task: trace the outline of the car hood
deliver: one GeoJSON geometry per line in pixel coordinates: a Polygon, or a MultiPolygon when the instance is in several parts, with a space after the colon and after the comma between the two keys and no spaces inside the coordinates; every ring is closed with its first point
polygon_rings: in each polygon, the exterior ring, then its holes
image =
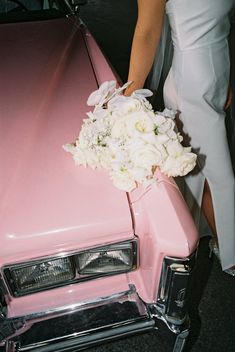
{"type": "Polygon", "coordinates": [[[71,19],[59,19],[50,21],[9,24],[1,25],[0,32],[1,53],[0,60],[0,169],[0,257],[3,263],[28,259],[29,255],[35,257],[123,240],[132,237],[132,221],[126,193],[114,188],[106,172],[101,170],[96,171],[75,166],[71,156],[62,149],[62,145],[74,141],[79,132],[82,121],[88,110],[86,103],[88,95],[97,88],[97,84],[81,31],[71,19]]]}

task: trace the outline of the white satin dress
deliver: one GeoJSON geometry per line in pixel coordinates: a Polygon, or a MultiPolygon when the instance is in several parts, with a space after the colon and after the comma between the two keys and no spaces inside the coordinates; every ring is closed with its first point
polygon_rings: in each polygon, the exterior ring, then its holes
{"type": "Polygon", "coordinates": [[[224,270],[235,265],[235,184],[226,135],[224,105],[226,100],[230,69],[227,38],[230,30],[230,14],[234,11],[235,0],[169,0],[166,4],[166,10],[169,20],[174,48],[172,65],[164,86],[164,100],[166,106],[180,111],[180,117],[184,134],[193,148],[198,154],[198,166],[194,173],[185,177],[185,185],[183,191],[186,200],[193,214],[198,227],[202,231],[203,218],[200,210],[205,179],[207,180],[211,191],[216,222],[222,268],[224,270]]]}

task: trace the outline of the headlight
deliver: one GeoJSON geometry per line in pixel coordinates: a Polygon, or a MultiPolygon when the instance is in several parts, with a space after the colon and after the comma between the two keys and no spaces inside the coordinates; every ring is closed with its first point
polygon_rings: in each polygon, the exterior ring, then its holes
{"type": "Polygon", "coordinates": [[[14,288],[14,293],[17,295],[24,295],[31,292],[57,285],[69,281],[74,278],[75,274],[73,266],[70,258],[66,257],[67,258],[53,259],[55,260],[43,261],[37,262],[32,265],[17,266],[11,267],[5,271],[7,277],[11,284],[14,288]]]}
{"type": "Polygon", "coordinates": [[[87,275],[118,272],[122,272],[131,270],[136,264],[135,259],[136,255],[135,254],[136,251],[133,247],[133,243],[124,243],[117,245],[113,245],[101,248],[94,249],[87,251],[82,252],[77,255],[78,267],[78,271],[80,275],[87,275]]]}
{"type": "Polygon", "coordinates": [[[137,238],[130,241],[88,249],[80,252],[72,253],[62,257],[46,258],[25,263],[21,263],[7,266],[3,268],[4,280],[7,284],[12,295],[17,297],[69,284],[92,279],[97,277],[127,272],[133,270],[137,267],[137,238]]]}

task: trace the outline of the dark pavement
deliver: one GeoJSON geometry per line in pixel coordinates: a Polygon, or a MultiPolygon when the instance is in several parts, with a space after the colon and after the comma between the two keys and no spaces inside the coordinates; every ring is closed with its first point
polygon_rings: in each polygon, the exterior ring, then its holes
{"type": "MultiPolygon", "coordinates": [[[[198,264],[193,285],[193,294],[190,311],[191,319],[191,334],[184,352],[235,352],[235,278],[223,273],[216,258],[209,258],[208,241],[208,237],[201,240],[199,249],[198,264]]],[[[90,0],[87,5],[82,8],[81,12],[81,16],[90,29],[92,33],[108,58],[119,74],[123,81],[126,81],[131,42],[136,16],[136,0],[90,0]]],[[[131,351],[140,352],[146,351],[151,352],[170,352],[166,341],[156,331],[133,337],[123,340],[92,348],[86,351],[95,352],[127,352],[131,351]]],[[[234,116],[228,115],[228,133],[231,145],[234,145],[232,127],[234,124],[234,116]]]]}

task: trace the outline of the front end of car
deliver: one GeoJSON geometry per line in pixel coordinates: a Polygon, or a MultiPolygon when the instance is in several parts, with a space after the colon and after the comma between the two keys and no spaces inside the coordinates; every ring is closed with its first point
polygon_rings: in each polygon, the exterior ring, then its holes
{"type": "MultiPolygon", "coordinates": [[[[7,317],[7,303],[2,294],[0,329],[0,333],[2,350],[7,352],[28,351],[68,351],[81,350],[97,344],[155,329],[164,329],[169,332],[167,339],[172,339],[172,350],[181,352],[189,332],[189,324],[187,312],[187,305],[189,281],[192,275],[195,257],[181,259],[175,258],[164,258],[161,279],[157,301],[147,304],[139,296],[137,287],[130,283],[128,289],[105,296],[98,296],[87,301],[73,300],[67,305],[53,308],[49,303],[48,310],[36,312],[21,316],[13,317],[7,317]]],[[[109,282],[112,283],[112,277],[109,282]]]]}
{"type": "MultiPolygon", "coordinates": [[[[115,189],[105,171],[77,168],[61,147],[76,137],[87,111],[86,99],[103,81],[117,79],[93,38],[81,21],[74,17],[74,13],[64,16],[64,5],[60,12],[55,8],[46,8],[47,18],[42,21],[43,11],[35,12],[35,20],[19,21],[28,14],[21,10],[18,22],[3,24],[1,28],[1,38],[4,55],[0,57],[2,109],[0,118],[3,119],[0,155],[2,170],[0,177],[0,215],[0,352],[57,352],[82,350],[91,346],[154,329],[159,333],[164,332],[173,352],[181,352],[189,332],[188,304],[197,246],[197,231],[179,190],[173,181],[160,174],[156,175],[156,183],[146,189],[139,188],[129,194],[115,189]]],[[[17,13],[11,13],[14,19],[17,13]]]]}
{"type": "Polygon", "coordinates": [[[156,186],[141,195],[128,195],[128,201],[134,225],[133,232],[125,235],[127,240],[118,240],[118,235],[107,236],[107,244],[95,245],[57,254],[1,266],[1,279],[0,338],[2,351],[7,352],[33,351],[37,352],[82,350],[101,343],[156,329],[158,333],[164,333],[171,351],[177,352],[182,351],[189,332],[188,304],[190,297],[191,282],[195,265],[197,240],[194,226],[183,228],[182,224],[188,221],[190,226],[191,219],[174,182],[166,183],[162,180],[156,180],[156,186]],[[172,217],[174,232],[172,236],[172,224],[165,223],[165,230],[164,234],[153,231],[151,216],[146,220],[146,212],[151,213],[151,202],[159,196],[162,200],[162,210],[155,211],[155,223],[165,214],[163,194],[165,194],[172,209],[183,206],[180,212],[180,232],[174,217],[172,217]],[[187,254],[182,252],[184,247],[189,249],[187,254]],[[167,243],[167,236],[171,237],[171,242],[167,243]],[[160,243],[164,238],[164,246],[160,243]],[[174,196],[169,198],[172,191],[174,196]]]}
{"type": "Polygon", "coordinates": [[[127,283],[126,274],[138,268],[138,239],[135,237],[130,240],[103,246],[90,248],[75,253],[65,253],[56,257],[46,257],[39,260],[20,263],[3,267],[1,271],[1,307],[0,336],[2,348],[6,351],[67,351],[76,348],[83,348],[101,342],[108,341],[119,336],[125,336],[138,331],[145,331],[154,325],[149,316],[147,308],[138,295],[135,286],[127,283]],[[23,311],[24,315],[16,314],[17,309],[23,311]],[[43,310],[38,307],[43,303],[43,310]],[[40,304],[37,308],[36,300],[40,304]]]}

